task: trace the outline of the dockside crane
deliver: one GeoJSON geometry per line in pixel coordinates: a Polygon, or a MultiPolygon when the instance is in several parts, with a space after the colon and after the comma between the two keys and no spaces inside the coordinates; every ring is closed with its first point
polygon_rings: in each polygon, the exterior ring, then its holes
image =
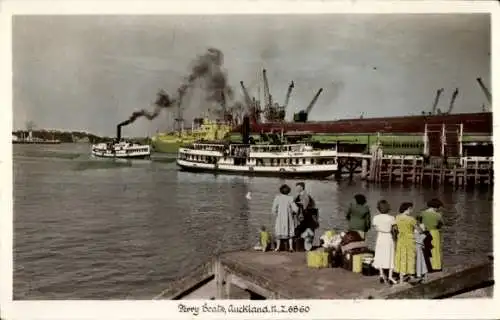
{"type": "Polygon", "coordinates": [[[284,103],[283,108],[286,109],[289,103],[290,98],[292,91],[294,87],[294,81],[291,81],[291,82],[288,88],[284,103]]]}
{"type": "Polygon", "coordinates": [[[262,73],[263,77],[264,89],[264,111],[265,117],[267,121],[272,121],[275,116],[273,110],[273,99],[270,90],[269,82],[267,77],[267,73],[266,69],[263,69],[262,73]]]}
{"type": "Polygon", "coordinates": [[[307,122],[308,120],[308,116],[310,112],[316,103],[319,97],[323,90],[323,88],[320,88],[310,103],[305,110],[302,110],[297,113],[294,114],[294,121],[297,122],[307,122]]]}
{"type": "Polygon", "coordinates": [[[441,88],[437,90],[434,102],[432,108],[432,110],[431,115],[435,115],[437,110],[437,106],[441,96],[444,90],[445,89],[441,88]]]}
{"type": "Polygon", "coordinates": [[[242,89],[246,106],[247,114],[249,114],[253,122],[257,122],[260,118],[261,109],[257,106],[257,102],[256,100],[251,98],[245,86],[243,81],[240,81],[240,85],[242,89]]]}
{"type": "Polygon", "coordinates": [[[449,107],[446,113],[446,114],[450,114],[452,111],[454,107],[454,104],[458,95],[460,89],[456,88],[451,98],[449,107]]]}
{"type": "Polygon", "coordinates": [[[479,77],[476,79],[483,92],[484,93],[489,104],[491,107],[492,101],[492,96],[490,91],[484,84],[481,78],[479,77]]]}

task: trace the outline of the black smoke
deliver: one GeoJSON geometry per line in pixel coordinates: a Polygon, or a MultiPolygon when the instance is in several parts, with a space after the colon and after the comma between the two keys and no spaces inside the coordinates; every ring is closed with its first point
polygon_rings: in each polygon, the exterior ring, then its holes
{"type": "Polygon", "coordinates": [[[133,112],[131,116],[126,120],[117,125],[117,139],[121,139],[121,127],[132,123],[139,118],[144,117],[150,120],[155,119],[160,113],[162,109],[169,108],[180,103],[193,87],[197,81],[201,81],[202,87],[206,94],[206,101],[218,103],[222,108],[223,114],[234,108],[238,108],[238,102],[234,102],[232,107],[228,107],[228,100],[232,101],[234,97],[233,90],[228,84],[227,75],[223,67],[223,54],[220,50],[213,48],[209,48],[206,53],[198,56],[193,62],[190,74],[184,80],[177,90],[174,96],[169,95],[165,90],[160,90],[157,95],[157,99],[155,102],[155,109],[151,112],[145,109],[133,112]]]}

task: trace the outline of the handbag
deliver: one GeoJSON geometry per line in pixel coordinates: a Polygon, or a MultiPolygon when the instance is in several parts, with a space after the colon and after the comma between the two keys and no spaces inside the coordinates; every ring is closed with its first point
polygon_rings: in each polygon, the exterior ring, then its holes
{"type": "Polygon", "coordinates": [[[397,226],[395,225],[394,224],[391,228],[391,233],[394,240],[395,241],[397,240],[399,232],[397,226]]]}

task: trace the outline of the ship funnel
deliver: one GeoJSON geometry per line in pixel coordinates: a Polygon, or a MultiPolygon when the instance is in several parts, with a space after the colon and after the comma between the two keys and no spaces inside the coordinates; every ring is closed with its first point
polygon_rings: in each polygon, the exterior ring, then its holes
{"type": "Polygon", "coordinates": [[[121,125],[117,125],[116,138],[116,139],[118,143],[121,139],[121,125]]]}
{"type": "Polygon", "coordinates": [[[249,144],[250,142],[250,130],[251,132],[250,123],[250,117],[247,115],[246,114],[243,118],[242,129],[242,138],[243,144],[249,144]]]}

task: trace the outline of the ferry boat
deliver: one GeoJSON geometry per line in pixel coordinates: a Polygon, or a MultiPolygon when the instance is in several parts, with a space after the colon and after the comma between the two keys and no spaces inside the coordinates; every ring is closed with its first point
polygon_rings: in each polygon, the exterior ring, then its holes
{"type": "Polygon", "coordinates": [[[308,177],[323,178],[333,175],[337,170],[337,150],[333,148],[328,150],[316,150],[311,146],[304,143],[278,145],[272,144],[237,144],[225,142],[199,142],[179,148],[177,164],[183,171],[265,176],[308,177]]]}
{"type": "Polygon", "coordinates": [[[103,158],[136,159],[146,159],[150,158],[151,154],[151,149],[149,145],[143,145],[129,142],[125,141],[121,141],[117,143],[101,143],[92,145],[91,154],[95,157],[103,158]]]}

